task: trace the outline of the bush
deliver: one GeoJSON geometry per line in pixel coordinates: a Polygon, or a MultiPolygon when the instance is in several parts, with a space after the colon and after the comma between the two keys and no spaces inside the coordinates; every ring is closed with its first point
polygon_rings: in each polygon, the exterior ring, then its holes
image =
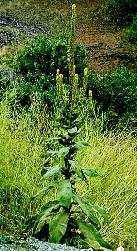
{"type": "Polygon", "coordinates": [[[132,70],[131,72],[128,68],[124,67],[126,66],[121,66],[117,71],[110,74],[109,72],[109,75],[101,76],[100,75],[96,76],[90,75],[89,78],[90,88],[92,89],[93,93],[93,98],[96,102],[96,108],[97,110],[99,106],[101,112],[108,112],[116,118],[118,119],[123,118],[127,119],[135,117],[137,114],[137,110],[136,103],[137,99],[136,96],[137,92],[136,88],[137,78],[137,72],[132,70]]]}
{"type": "Polygon", "coordinates": [[[137,1],[135,0],[106,0],[107,4],[107,8],[111,15],[112,16],[110,17],[117,18],[117,20],[124,20],[122,19],[130,20],[133,14],[136,13],[137,9],[137,1]]]}
{"type": "MultiPolygon", "coordinates": [[[[54,89],[56,81],[56,73],[58,68],[62,73],[64,77],[64,82],[68,85],[68,70],[67,53],[68,47],[67,42],[67,38],[62,36],[51,39],[48,37],[42,36],[44,37],[38,37],[33,40],[31,44],[27,45],[18,53],[17,58],[15,64],[15,69],[17,73],[23,77],[23,82],[18,84],[17,91],[17,100],[23,100],[24,105],[30,103],[30,95],[36,91],[40,93],[44,102],[48,103],[51,108],[53,102],[55,94],[54,89]]],[[[79,75],[81,80],[83,77],[83,73],[86,66],[86,52],[83,46],[79,45],[75,45],[75,59],[76,71],[79,75]]]]}
{"type": "Polygon", "coordinates": [[[126,29],[124,39],[125,37],[125,40],[129,42],[131,44],[136,44],[137,42],[137,13],[133,18],[133,22],[130,27],[126,29]]]}

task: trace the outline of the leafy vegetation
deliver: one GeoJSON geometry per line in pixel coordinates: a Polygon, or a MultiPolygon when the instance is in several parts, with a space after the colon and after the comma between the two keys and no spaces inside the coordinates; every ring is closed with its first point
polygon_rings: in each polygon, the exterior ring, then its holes
{"type": "MultiPolygon", "coordinates": [[[[17,55],[17,58],[14,65],[16,72],[20,74],[24,78],[17,85],[16,89],[17,93],[16,99],[23,105],[30,104],[31,100],[31,94],[38,92],[44,102],[49,105],[49,107],[53,106],[54,100],[55,98],[56,72],[58,68],[63,74],[65,84],[68,84],[68,77],[69,69],[68,71],[67,52],[68,48],[67,41],[67,35],[63,34],[62,36],[61,34],[54,38],[51,38],[42,36],[35,39],[29,44],[24,47],[17,55]]],[[[75,47],[75,60],[76,70],[79,75],[80,79],[82,79],[84,70],[86,66],[86,52],[83,46],[77,44],[75,47]]]]}
{"type": "MultiPolygon", "coordinates": [[[[136,49],[137,28],[137,1],[135,0],[106,0],[107,4],[107,11],[109,12],[111,19],[113,19],[117,21],[126,27],[125,31],[124,32],[124,43],[129,42],[132,46],[134,43],[134,47],[133,45],[132,49],[136,49]]],[[[131,46],[129,47],[131,48],[131,46]]]]}
{"type": "Polygon", "coordinates": [[[108,7],[108,9],[113,17],[114,17],[121,20],[123,19],[124,20],[126,19],[127,20],[132,18],[133,13],[135,14],[137,10],[137,4],[136,0],[106,0],[108,7]]]}
{"type": "Polygon", "coordinates": [[[100,113],[102,111],[107,114],[107,126],[115,126],[118,121],[122,120],[127,123],[127,121],[132,121],[136,120],[137,110],[136,104],[137,100],[137,85],[136,87],[137,79],[137,74],[136,70],[130,70],[124,66],[121,66],[117,71],[110,74],[94,76],[96,75],[91,74],[89,77],[89,84],[93,94],[93,99],[96,100],[96,110],[100,109],[100,113]]]}
{"type": "Polygon", "coordinates": [[[10,243],[12,240],[12,238],[7,234],[3,234],[5,233],[0,232],[0,244],[10,243]]]}
{"type": "Polygon", "coordinates": [[[125,31],[124,38],[124,42],[125,42],[127,41],[130,45],[134,45],[132,44],[136,45],[137,43],[137,13],[133,18],[133,22],[125,31]]]}

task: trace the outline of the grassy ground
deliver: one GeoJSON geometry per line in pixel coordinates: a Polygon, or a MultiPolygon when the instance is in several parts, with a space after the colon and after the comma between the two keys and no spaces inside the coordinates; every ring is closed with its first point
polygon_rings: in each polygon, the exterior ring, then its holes
{"type": "MultiPolygon", "coordinates": [[[[110,220],[110,224],[106,226],[102,227],[102,232],[105,238],[117,246],[119,242],[123,243],[127,250],[136,250],[136,235],[137,229],[136,222],[136,193],[137,171],[136,167],[137,163],[136,159],[137,155],[135,150],[136,140],[129,134],[123,133],[115,134],[111,132],[107,134],[100,134],[98,129],[95,130],[92,125],[87,124],[86,135],[82,135],[92,146],[79,153],[77,157],[80,164],[85,167],[92,167],[97,169],[101,176],[100,178],[94,178],[89,181],[89,188],[82,184],[78,185],[77,188],[81,196],[89,198],[90,200],[98,203],[106,208],[109,214],[110,220]]],[[[10,112],[8,107],[5,103],[1,103],[0,108],[0,179],[1,213],[4,218],[1,221],[4,232],[9,232],[15,235],[26,235],[31,234],[24,229],[26,221],[38,211],[43,202],[41,198],[37,198],[33,203],[30,203],[32,196],[40,190],[39,183],[40,172],[45,160],[41,158],[44,146],[44,140],[51,132],[51,127],[45,117],[38,110],[37,104],[30,114],[25,114],[18,121],[16,116],[16,121],[10,116],[10,112]],[[41,134],[42,122],[46,119],[46,133],[43,135],[41,134]],[[33,125],[36,118],[39,121],[37,127],[33,125]]],[[[55,194],[50,194],[51,198],[55,194]]]]}
{"type": "Polygon", "coordinates": [[[113,132],[108,135],[101,135],[91,136],[89,140],[91,147],[85,151],[82,152],[78,157],[81,162],[83,166],[87,167],[91,166],[95,168],[100,173],[102,177],[90,181],[90,186],[88,190],[85,189],[85,194],[84,191],[84,187],[80,187],[83,196],[87,196],[91,201],[98,202],[106,208],[109,214],[110,218],[110,224],[102,229],[102,231],[107,238],[116,242],[121,242],[126,246],[126,250],[136,250],[136,215],[136,196],[137,168],[136,170],[137,162],[136,143],[136,139],[129,134],[120,133],[116,136],[113,132]]]}

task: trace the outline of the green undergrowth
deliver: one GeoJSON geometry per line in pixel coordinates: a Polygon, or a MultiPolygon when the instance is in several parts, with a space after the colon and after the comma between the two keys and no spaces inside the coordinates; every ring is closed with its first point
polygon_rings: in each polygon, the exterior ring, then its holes
{"type": "MultiPolygon", "coordinates": [[[[42,195],[31,202],[32,196],[38,192],[40,188],[39,180],[44,161],[42,157],[44,150],[50,147],[49,143],[44,144],[46,138],[56,135],[55,129],[53,130],[51,120],[49,125],[48,114],[46,119],[45,114],[41,113],[38,104],[35,103],[30,113],[25,113],[21,115],[15,114],[15,117],[11,116],[11,112],[7,103],[2,102],[0,105],[0,178],[0,182],[1,186],[0,190],[1,210],[1,226],[3,230],[15,235],[30,235],[31,231],[27,229],[27,221],[38,212],[43,203],[55,196],[54,191],[51,191],[43,201],[42,195]]],[[[110,218],[110,223],[106,227],[102,227],[101,231],[105,239],[117,246],[120,240],[127,250],[136,250],[135,241],[137,229],[135,219],[136,179],[137,175],[136,166],[136,150],[135,152],[136,140],[131,135],[131,133],[119,133],[115,134],[112,132],[100,134],[100,127],[95,129],[93,123],[85,122],[85,131],[80,135],[80,139],[83,138],[88,141],[90,147],[80,152],[77,156],[78,163],[87,168],[90,166],[96,169],[101,177],[89,179],[89,187],[81,184],[77,184],[78,194],[82,197],[90,199],[91,202],[97,202],[107,210],[110,218]]]]}

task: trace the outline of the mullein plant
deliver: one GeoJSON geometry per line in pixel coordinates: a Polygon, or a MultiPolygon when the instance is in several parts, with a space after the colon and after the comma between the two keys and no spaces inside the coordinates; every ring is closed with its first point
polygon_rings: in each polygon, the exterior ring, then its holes
{"type": "Polygon", "coordinates": [[[86,183],[88,186],[88,177],[94,177],[99,176],[95,169],[87,168],[81,168],[75,158],[78,149],[82,147],[87,147],[88,143],[81,141],[77,141],[77,137],[81,130],[82,119],[84,111],[84,102],[86,97],[88,74],[88,70],[86,67],[84,71],[83,86],[79,88],[78,85],[79,80],[78,78],[78,74],[75,73],[74,56],[75,30],[76,7],[73,3],[72,8],[71,26],[68,47],[69,80],[69,85],[66,86],[63,81],[63,75],[57,69],[56,80],[57,101],[56,104],[57,115],[56,122],[56,126],[60,132],[55,138],[48,139],[48,141],[58,141],[58,150],[54,149],[46,151],[45,165],[42,171],[41,181],[43,185],[42,189],[36,196],[41,194],[48,197],[47,193],[50,193],[50,189],[54,189],[56,199],[48,201],[42,208],[40,213],[36,218],[33,231],[36,236],[43,228],[45,236],[45,240],[55,243],[65,243],[69,245],[76,245],[80,247],[91,247],[97,250],[113,250],[112,246],[102,239],[100,232],[102,219],[103,218],[105,222],[109,220],[106,211],[98,205],[94,205],[90,201],[82,199],[77,193],[76,184],[81,181],[86,183]],[[48,163],[59,163],[52,166],[48,163]]]}

